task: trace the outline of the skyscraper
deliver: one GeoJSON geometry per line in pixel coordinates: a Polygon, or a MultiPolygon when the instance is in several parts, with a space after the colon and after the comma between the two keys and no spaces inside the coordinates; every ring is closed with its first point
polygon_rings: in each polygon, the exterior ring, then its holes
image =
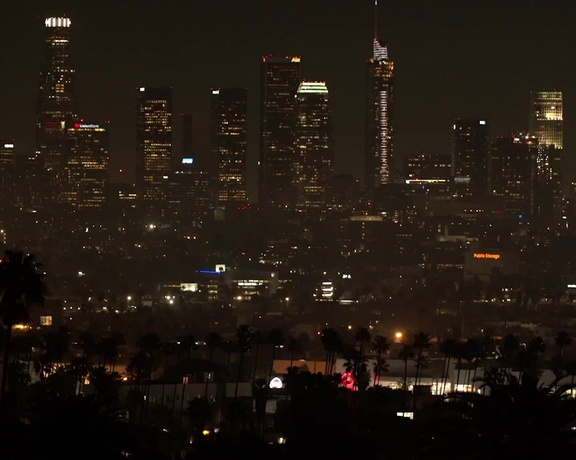
{"type": "Polygon", "coordinates": [[[301,58],[297,56],[280,57],[270,56],[264,56],[262,60],[261,73],[261,128],[259,174],[259,202],[277,205],[289,204],[294,202],[292,165],[294,161],[294,130],[296,121],[295,114],[296,93],[301,81],[301,58]]]}
{"type": "Polygon", "coordinates": [[[0,140],[0,185],[1,207],[5,207],[11,204],[14,198],[15,176],[15,145],[13,140],[0,140]]]}
{"type": "Polygon", "coordinates": [[[37,102],[36,121],[36,155],[42,166],[46,167],[50,174],[52,185],[49,189],[54,192],[57,198],[62,184],[64,167],[66,162],[66,129],[71,127],[75,119],[75,111],[74,88],[75,72],[71,65],[70,50],[71,20],[65,17],[50,17],[45,20],[45,57],[40,79],[40,85],[37,102]]]}
{"type": "Polygon", "coordinates": [[[471,119],[457,119],[453,126],[453,132],[452,172],[457,192],[462,196],[473,196],[484,195],[488,192],[489,186],[489,149],[488,124],[485,120],[471,119]]]}
{"type": "Polygon", "coordinates": [[[536,207],[536,160],[538,152],[538,140],[534,137],[523,135],[508,137],[498,137],[493,143],[491,149],[491,189],[492,195],[501,197],[504,201],[506,211],[526,219],[534,214],[536,207]]]}
{"type": "Polygon", "coordinates": [[[212,154],[216,162],[218,181],[217,186],[217,204],[236,203],[243,203],[247,200],[246,187],[247,121],[247,89],[220,88],[212,89],[211,106],[211,142],[212,154]]]}
{"type": "Polygon", "coordinates": [[[296,175],[295,180],[298,205],[316,207],[326,204],[329,199],[329,193],[328,188],[333,176],[333,165],[334,159],[332,121],[329,100],[329,93],[325,82],[309,82],[303,81],[297,92],[296,112],[297,116],[295,146],[295,159],[293,169],[296,175]]]}
{"type": "Polygon", "coordinates": [[[83,121],[68,129],[68,149],[69,153],[65,169],[64,202],[80,210],[98,210],[104,207],[108,190],[109,176],[109,134],[107,124],[84,123],[83,121]]]}
{"type": "Polygon", "coordinates": [[[373,195],[376,188],[393,182],[395,173],[394,150],[393,108],[394,98],[394,63],[389,59],[388,48],[379,38],[377,17],[378,11],[378,5],[376,0],[375,5],[376,24],[372,58],[367,62],[366,103],[365,180],[365,188],[369,197],[373,195]]]}
{"type": "Polygon", "coordinates": [[[168,200],[169,194],[169,175],[171,171],[172,131],[172,88],[152,88],[140,87],[137,91],[137,174],[136,181],[138,194],[141,200],[149,205],[156,206],[168,200]]]}
{"type": "Polygon", "coordinates": [[[535,136],[538,140],[537,170],[538,186],[537,200],[538,214],[542,225],[547,226],[561,222],[563,210],[562,174],[563,130],[563,95],[561,91],[533,91],[531,94],[529,127],[531,136],[535,136]]]}
{"type": "Polygon", "coordinates": [[[553,145],[558,149],[563,149],[563,96],[561,91],[531,91],[529,131],[531,135],[536,137],[541,145],[553,145]]]}

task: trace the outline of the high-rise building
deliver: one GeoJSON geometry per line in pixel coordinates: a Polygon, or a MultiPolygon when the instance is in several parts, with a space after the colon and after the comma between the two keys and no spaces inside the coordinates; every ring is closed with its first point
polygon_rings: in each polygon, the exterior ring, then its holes
{"type": "Polygon", "coordinates": [[[404,172],[406,179],[436,179],[449,180],[451,177],[451,156],[447,154],[441,154],[420,152],[413,155],[404,156],[404,172]]]}
{"type": "Polygon", "coordinates": [[[329,97],[329,92],[325,82],[311,82],[303,81],[297,92],[296,112],[297,116],[295,143],[295,157],[293,169],[296,176],[294,182],[296,186],[297,204],[314,207],[325,205],[329,200],[329,187],[333,174],[334,151],[333,146],[333,131],[329,97]]]}
{"type": "Polygon", "coordinates": [[[453,126],[453,132],[452,172],[457,192],[462,196],[479,196],[487,194],[489,189],[489,149],[488,124],[485,120],[473,119],[457,119],[453,126]]]}
{"type": "Polygon", "coordinates": [[[40,86],[37,100],[36,115],[36,155],[41,163],[50,173],[48,178],[52,185],[47,189],[54,193],[54,198],[58,198],[62,184],[64,167],[66,162],[66,130],[76,121],[74,91],[75,71],[72,67],[70,42],[71,34],[71,19],[64,17],[50,17],[45,19],[45,55],[40,80],[40,86]]]}
{"type": "Polygon", "coordinates": [[[538,140],[534,137],[523,135],[508,137],[499,137],[492,143],[491,152],[491,189],[492,195],[500,197],[504,200],[505,210],[510,213],[518,215],[521,219],[527,219],[535,213],[537,204],[536,200],[537,172],[536,164],[538,152],[538,140]]]}
{"type": "Polygon", "coordinates": [[[108,191],[109,175],[109,133],[107,124],[86,123],[82,120],[68,130],[68,156],[65,168],[65,176],[63,198],[64,202],[80,210],[99,210],[104,207],[108,191]]]}
{"type": "Polygon", "coordinates": [[[211,104],[211,143],[212,155],[216,162],[217,176],[217,204],[236,203],[242,203],[247,201],[246,182],[247,124],[247,89],[219,88],[212,89],[211,104]]]}
{"type": "Polygon", "coordinates": [[[171,171],[172,131],[172,88],[155,88],[139,87],[137,91],[137,175],[136,180],[138,197],[148,205],[157,206],[169,199],[169,175],[171,171]]]}
{"type": "Polygon", "coordinates": [[[15,176],[15,145],[13,140],[0,140],[0,194],[1,198],[0,203],[0,209],[11,205],[14,197],[14,190],[16,177],[15,176]]]}
{"type": "Polygon", "coordinates": [[[531,91],[529,133],[538,139],[540,145],[553,145],[558,149],[563,149],[563,96],[561,91],[531,91]]]}
{"type": "Polygon", "coordinates": [[[531,136],[535,136],[539,142],[537,161],[538,195],[537,206],[537,213],[543,226],[548,226],[561,222],[563,211],[562,172],[563,130],[563,95],[561,91],[533,91],[531,94],[529,127],[531,136]]]}
{"type": "MultiPolygon", "coordinates": [[[[365,187],[368,196],[374,196],[374,190],[383,185],[394,182],[395,172],[394,147],[393,107],[394,99],[394,63],[390,60],[387,45],[380,40],[378,30],[378,22],[376,18],[375,36],[373,44],[373,56],[367,63],[366,100],[365,187]]],[[[375,14],[377,19],[378,9],[375,1],[376,10],[375,14]]]]}
{"type": "Polygon", "coordinates": [[[263,57],[261,68],[261,128],[259,174],[259,202],[275,205],[282,205],[294,203],[293,178],[292,165],[294,161],[294,132],[296,120],[295,113],[296,93],[301,81],[301,58],[297,56],[278,57],[269,55],[263,57]]]}

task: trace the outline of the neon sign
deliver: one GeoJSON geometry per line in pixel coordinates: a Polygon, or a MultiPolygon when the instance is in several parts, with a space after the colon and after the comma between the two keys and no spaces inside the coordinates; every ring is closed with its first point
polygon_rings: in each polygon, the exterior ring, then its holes
{"type": "Polygon", "coordinates": [[[349,390],[356,391],[356,379],[353,374],[352,372],[344,372],[341,377],[341,383],[343,387],[349,390]]]}
{"type": "Polygon", "coordinates": [[[501,257],[501,255],[499,254],[483,253],[474,253],[474,258],[477,259],[488,259],[499,260],[501,257]]]}
{"type": "Polygon", "coordinates": [[[283,388],[283,384],[282,380],[278,377],[273,377],[275,378],[272,378],[269,384],[269,388],[272,389],[281,389],[283,388]]]}

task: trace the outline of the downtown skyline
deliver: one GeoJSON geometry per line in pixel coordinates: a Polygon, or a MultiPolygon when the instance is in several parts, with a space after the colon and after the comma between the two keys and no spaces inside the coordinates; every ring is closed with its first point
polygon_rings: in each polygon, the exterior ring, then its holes
{"type": "MultiPolygon", "coordinates": [[[[193,111],[200,124],[200,149],[208,151],[210,86],[239,86],[248,88],[248,180],[251,199],[255,198],[259,132],[259,62],[263,54],[302,54],[303,80],[326,80],[330,88],[334,118],[336,172],[353,172],[358,179],[363,176],[365,63],[370,56],[373,37],[373,2],[326,2],[312,2],[306,19],[298,18],[297,7],[275,4],[273,9],[257,1],[244,8],[218,1],[184,5],[148,6],[134,12],[132,3],[111,11],[104,2],[92,7],[60,2],[61,8],[72,20],[72,61],[76,70],[78,112],[88,119],[110,120],[112,180],[119,180],[118,168],[124,168],[131,180],[135,169],[135,86],[174,86],[174,114],[193,111]],[[100,30],[97,39],[93,22],[105,21],[109,27],[100,30]],[[177,14],[190,13],[191,23],[185,28],[177,14]],[[251,20],[266,17],[265,25],[250,29],[251,20]],[[174,31],[164,25],[175,20],[174,31]]],[[[566,158],[571,156],[571,96],[569,82],[576,79],[573,64],[557,59],[569,40],[555,42],[547,32],[533,38],[529,32],[548,20],[564,21],[572,7],[532,7],[512,15],[516,1],[505,7],[487,1],[483,6],[456,6],[456,2],[444,2],[433,11],[423,4],[401,9],[398,2],[388,1],[380,4],[380,34],[396,64],[395,150],[400,158],[420,151],[450,153],[453,119],[460,117],[486,118],[491,124],[491,137],[528,129],[529,91],[554,88],[565,91],[566,158]],[[551,47],[557,46],[547,54],[555,65],[543,66],[528,60],[528,48],[533,54],[551,47]]],[[[12,112],[2,111],[2,138],[15,138],[18,153],[28,153],[33,147],[34,104],[42,58],[42,17],[32,13],[34,1],[28,6],[1,6],[2,13],[15,19],[2,34],[19,32],[25,37],[16,48],[4,36],[4,59],[11,64],[0,83],[12,91],[0,94],[1,106],[19,108],[12,112]]],[[[178,126],[174,126],[174,154],[178,157],[178,126]]],[[[560,35],[573,33],[564,28],[560,35]]]]}

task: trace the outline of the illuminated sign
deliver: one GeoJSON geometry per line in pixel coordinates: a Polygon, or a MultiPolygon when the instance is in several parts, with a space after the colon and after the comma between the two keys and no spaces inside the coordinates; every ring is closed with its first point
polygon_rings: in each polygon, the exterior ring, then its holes
{"type": "Polygon", "coordinates": [[[486,121],[482,120],[478,122],[480,123],[478,124],[482,125],[486,125],[487,124],[486,121]]]}
{"type": "Polygon", "coordinates": [[[349,372],[344,372],[341,377],[341,383],[344,388],[354,391],[356,390],[356,379],[353,374],[354,373],[347,371],[349,372]]]}
{"type": "Polygon", "coordinates": [[[66,27],[64,28],[70,27],[72,21],[68,18],[56,17],[52,17],[50,18],[46,18],[45,21],[45,26],[50,28],[55,27],[66,27]]]}
{"type": "Polygon", "coordinates": [[[198,290],[198,284],[196,283],[181,283],[180,286],[181,291],[193,292],[197,292],[198,290]]]}
{"type": "Polygon", "coordinates": [[[6,143],[8,144],[4,144],[4,148],[8,149],[12,149],[14,148],[14,144],[12,144],[6,143]]]}
{"type": "Polygon", "coordinates": [[[182,164],[193,164],[194,162],[194,158],[183,158],[182,160],[182,164]]]}
{"type": "Polygon", "coordinates": [[[272,378],[269,384],[269,388],[272,389],[282,389],[283,387],[283,382],[279,377],[275,377],[273,378],[272,378]]]}
{"type": "Polygon", "coordinates": [[[217,264],[215,267],[215,271],[218,272],[225,272],[226,270],[226,266],[223,264],[217,264]]]}
{"type": "Polygon", "coordinates": [[[218,95],[220,94],[220,90],[218,89],[214,90],[212,90],[212,94],[214,95],[218,95]]]}
{"type": "Polygon", "coordinates": [[[86,129],[96,129],[100,128],[100,125],[96,124],[82,124],[76,123],[75,126],[75,128],[86,129]]]}
{"type": "Polygon", "coordinates": [[[474,258],[477,259],[488,259],[499,260],[501,257],[501,255],[499,254],[483,253],[474,253],[474,258]]]}

